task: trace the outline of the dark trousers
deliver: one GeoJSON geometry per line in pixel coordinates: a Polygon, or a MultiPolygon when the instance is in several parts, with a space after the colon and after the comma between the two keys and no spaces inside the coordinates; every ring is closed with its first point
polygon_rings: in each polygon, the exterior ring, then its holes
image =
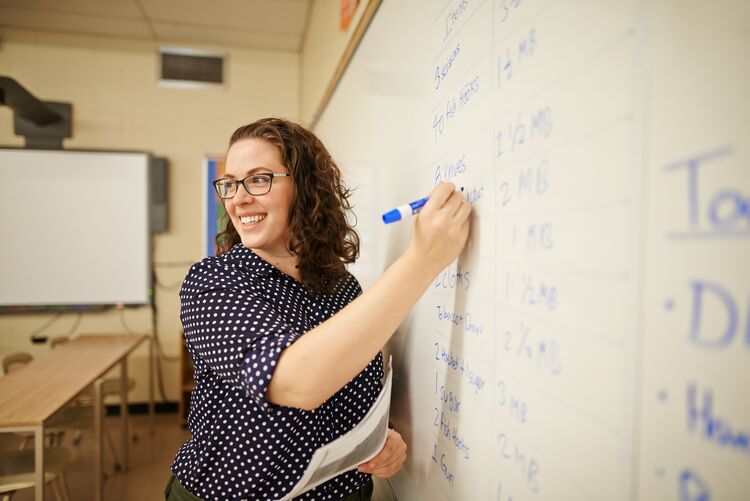
{"type": "MultiPolygon", "coordinates": [[[[201,499],[186,490],[179,482],[176,477],[172,474],[168,482],[164,492],[165,501],[201,501],[201,499]]],[[[351,494],[343,499],[342,501],[370,501],[373,493],[373,483],[370,479],[368,483],[356,492],[351,494]]]]}
{"type": "Polygon", "coordinates": [[[182,486],[176,477],[172,474],[168,482],[164,492],[165,501],[201,501],[199,498],[188,491],[182,486]]]}

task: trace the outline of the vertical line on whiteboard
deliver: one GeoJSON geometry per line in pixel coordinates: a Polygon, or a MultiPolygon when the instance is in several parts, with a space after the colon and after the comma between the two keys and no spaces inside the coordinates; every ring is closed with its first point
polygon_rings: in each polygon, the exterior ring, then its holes
{"type": "Polygon", "coordinates": [[[645,292],[645,270],[647,242],[647,220],[649,196],[647,186],[649,175],[649,125],[651,72],[652,64],[647,48],[649,40],[649,19],[648,4],[646,0],[636,0],[634,4],[636,59],[633,78],[635,109],[632,134],[634,159],[640,160],[640,169],[635,169],[637,178],[633,180],[633,219],[634,233],[636,237],[634,270],[635,282],[632,287],[635,297],[635,328],[633,346],[632,410],[631,463],[630,500],[636,501],[638,497],[641,475],[640,469],[641,459],[643,416],[645,389],[645,306],[648,296],[645,292]]]}
{"type": "MultiPolygon", "coordinates": [[[[494,79],[495,75],[496,53],[496,17],[495,0],[492,0],[491,31],[491,44],[492,42],[490,73],[493,77],[492,82],[492,133],[490,139],[490,151],[492,155],[493,166],[491,178],[492,182],[492,197],[493,201],[492,208],[492,242],[493,284],[493,300],[494,310],[492,332],[493,336],[492,377],[491,409],[494,409],[498,400],[496,393],[498,384],[497,335],[497,315],[499,314],[497,289],[498,271],[497,249],[498,197],[496,192],[497,186],[497,160],[495,148],[497,121],[495,117],[497,106],[497,83],[494,79]]],[[[498,483],[495,474],[490,477],[496,481],[489,484],[490,494],[489,499],[495,499],[498,494],[496,490],[498,483]]],[[[492,432],[493,440],[487,441],[494,445],[494,426],[492,432]]],[[[508,294],[507,287],[508,281],[506,278],[506,301],[508,294]]],[[[489,450],[489,457],[494,457],[493,451],[489,450]]],[[[491,410],[490,417],[495,414],[491,410]]],[[[490,464],[494,466],[494,460],[490,464]]]]}

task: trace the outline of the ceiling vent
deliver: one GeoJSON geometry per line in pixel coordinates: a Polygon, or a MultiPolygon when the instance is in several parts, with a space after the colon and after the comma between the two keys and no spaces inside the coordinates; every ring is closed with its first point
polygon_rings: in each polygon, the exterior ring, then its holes
{"type": "Polygon", "coordinates": [[[213,88],[223,86],[224,54],[191,49],[168,47],[160,47],[160,54],[161,58],[160,65],[160,76],[159,85],[163,87],[180,88],[213,88]]]}

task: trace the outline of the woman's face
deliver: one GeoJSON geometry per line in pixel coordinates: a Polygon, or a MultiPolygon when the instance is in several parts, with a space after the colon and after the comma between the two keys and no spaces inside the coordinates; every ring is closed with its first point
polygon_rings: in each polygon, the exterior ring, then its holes
{"type": "MultiPolygon", "coordinates": [[[[289,235],[289,212],[292,199],[293,189],[291,177],[277,177],[272,180],[271,190],[263,195],[250,195],[244,187],[240,185],[234,197],[225,201],[225,208],[244,246],[268,255],[283,256],[289,254],[286,246],[289,235]]],[[[225,177],[241,180],[251,174],[268,173],[288,173],[282,161],[279,148],[264,139],[251,138],[238,141],[230,147],[227,156],[225,177]]]]}

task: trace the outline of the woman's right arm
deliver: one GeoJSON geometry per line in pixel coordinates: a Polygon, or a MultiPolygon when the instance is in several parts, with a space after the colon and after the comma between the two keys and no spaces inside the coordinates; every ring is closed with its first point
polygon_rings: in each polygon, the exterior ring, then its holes
{"type": "Polygon", "coordinates": [[[468,237],[471,207],[451,183],[441,183],[433,191],[427,203],[415,219],[412,237],[407,249],[370,288],[328,320],[306,333],[281,353],[267,390],[267,398],[271,403],[305,409],[314,409],[327,400],[363,370],[385,344],[439,272],[454,260],[463,248],[468,237]]]}

